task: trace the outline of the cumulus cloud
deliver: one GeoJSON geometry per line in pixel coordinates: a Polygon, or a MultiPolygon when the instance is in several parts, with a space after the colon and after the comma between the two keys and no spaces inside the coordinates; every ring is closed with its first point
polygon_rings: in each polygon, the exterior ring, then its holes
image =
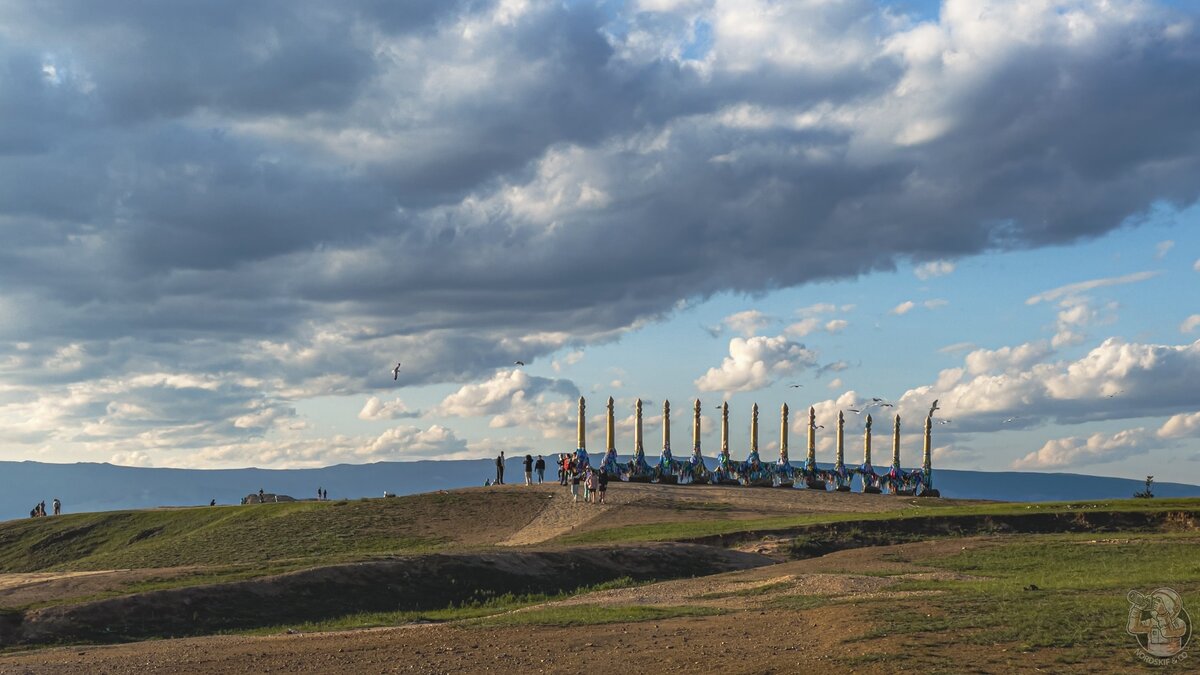
{"type": "Polygon", "coordinates": [[[412,411],[399,397],[385,402],[373,395],[367,401],[356,417],[363,420],[385,420],[420,416],[419,411],[412,411]]]}
{"type": "Polygon", "coordinates": [[[926,280],[936,277],[946,276],[954,272],[956,266],[954,262],[948,261],[930,261],[917,266],[914,270],[914,275],[921,280],[926,280]]]}
{"type": "Polygon", "coordinates": [[[552,368],[557,373],[570,366],[574,365],[583,359],[584,352],[580,350],[576,350],[568,353],[560,359],[556,359],[552,361],[552,368]]]}
{"type": "Polygon", "coordinates": [[[1181,333],[1189,333],[1196,329],[1200,324],[1200,314],[1193,314],[1188,317],[1181,323],[1179,329],[1181,333]]]}
{"type": "Polygon", "coordinates": [[[1069,437],[1047,441],[1040,449],[1012,462],[1011,469],[1049,469],[1102,463],[1120,460],[1128,456],[1147,452],[1147,443],[1150,437],[1146,429],[1140,427],[1111,434],[1098,433],[1085,437],[1069,437]]]}
{"type": "Polygon", "coordinates": [[[507,411],[515,406],[520,407],[540,394],[549,393],[573,398],[579,395],[578,388],[570,381],[531,376],[519,368],[499,372],[485,382],[468,384],[444,398],[434,411],[438,415],[461,417],[470,417],[492,415],[507,411]]]}
{"type": "Polygon", "coordinates": [[[117,466],[148,467],[153,467],[154,464],[149,454],[141,451],[133,451],[129,452],[121,452],[113,454],[108,462],[117,466]]]}
{"type": "Polygon", "coordinates": [[[899,411],[906,416],[924,415],[932,399],[940,399],[940,415],[955,420],[956,430],[973,431],[1035,426],[1048,421],[1071,424],[1090,421],[1133,418],[1193,411],[1200,407],[1200,396],[1190,382],[1200,375],[1200,341],[1182,345],[1130,343],[1111,337],[1075,361],[1043,361],[1047,353],[1044,343],[1033,343],[1019,347],[973,351],[965,360],[966,368],[944,370],[935,384],[913,388],[904,393],[898,402],[899,411]]]}
{"type": "Polygon", "coordinates": [[[1165,240],[1157,244],[1155,248],[1155,258],[1160,260],[1163,259],[1175,244],[1174,240],[1165,240]]]}
{"type": "MultiPolygon", "coordinates": [[[[248,404],[258,396],[280,409],[309,396],[375,394],[393,354],[405,361],[406,384],[468,382],[511,363],[608,340],[674,312],[680,301],[725,292],[749,293],[889,269],[906,260],[947,260],[989,251],[1056,245],[1104,234],[1160,203],[1190,204],[1200,192],[1200,146],[1193,90],[1176,86],[1179,73],[1193,72],[1200,35],[1180,29],[1180,10],[1133,0],[1093,3],[948,3],[934,20],[917,22],[877,3],[651,2],[600,8],[592,3],[416,2],[196,3],[164,13],[145,4],[61,0],[51,12],[24,2],[0,6],[0,193],[0,282],[5,290],[0,342],[6,381],[29,387],[47,409],[69,386],[188,367],[194,373],[256,379],[255,392],[196,398],[188,408],[200,425],[143,428],[146,444],[180,448],[256,437],[278,421],[248,404]]],[[[84,433],[81,419],[135,420],[157,409],[133,396],[111,413],[64,414],[58,435],[109,435],[103,424],[84,433]]],[[[47,433],[25,426],[27,440],[47,433]]]]}
{"type": "Polygon", "coordinates": [[[729,344],[729,356],[724,359],[721,366],[712,368],[694,382],[699,391],[720,391],[728,393],[760,389],[773,383],[777,378],[814,366],[816,362],[816,354],[801,344],[782,336],[771,337],[733,338],[729,344]]]}
{"type": "Polygon", "coordinates": [[[893,308],[889,313],[896,315],[903,315],[908,313],[915,307],[915,303],[912,301],[904,301],[893,308]]]}
{"type": "Polygon", "coordinates": [[[981,349],[975,350],[966,355],[964,362],[968,374],[973,375],[996,372],[1017,372],[1025,370],[1035,364],[1043,361],[1054,353],[1049,344],[1042,340],[1013,347],[1003,347],[995,350],[981,349]]]}
{"type": "Polygon", "coordinates": [[[1200,412],[1174,414],[1157,430],[1156,434],[1159,438],[1170,439],[1200,436],[1200,412]]]}
{"type": "Polygon", "coordinates": [[[746,310],[725,317],[721,322],[723,326],[746,337],[752,337],[775,320],[771,317],[758,310],[746,310]]]}

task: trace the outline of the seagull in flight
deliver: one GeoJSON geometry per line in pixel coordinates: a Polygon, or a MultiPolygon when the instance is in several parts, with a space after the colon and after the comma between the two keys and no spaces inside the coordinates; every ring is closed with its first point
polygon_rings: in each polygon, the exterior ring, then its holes
{"type": "Polygon", "coordinates": [[[944,420],[938,420],[937,423],[942,425],[951,423],[951,420],[947,419],[942,419],[944,420]]]}
{"type": "Polygon", "coordinates": [[[790,383],[789,388],[799,388],[805,386],[801,384],[791,384],[790,383]]]}
{"type": "Polygon", "coordinates": [[[1015,417],[1011,417],[1006,419],[1001,423],[1010,423],[1015,421],[1019,418],[1015,417]]]}
{"type": "Polygon", "coordinates": [[[523,361],[517,360],[518,361],[514,361],[514,365],[521,366],[525,366],[525,364],[523,361]]]}
{"type": "Polygon", "coordinates": [[[859,409],[849,408],[847,410],[853,413],[857,414],[861,414],[862,410],[859,409]]]}
{"type": "Polygon", "coordinates": [[[1117,392],[1110,394],[1107,395],[1107,398],[1113,398],[1118,395],[1124,392],[1122,391],[1124,390],[1118,390],[1117,392]]]}
{"type": "Polygon", "coordinates": [[[392,370],[394,380],[398,380],[398,375],[401,368],[401,363],[398,362],[392,370]]]}

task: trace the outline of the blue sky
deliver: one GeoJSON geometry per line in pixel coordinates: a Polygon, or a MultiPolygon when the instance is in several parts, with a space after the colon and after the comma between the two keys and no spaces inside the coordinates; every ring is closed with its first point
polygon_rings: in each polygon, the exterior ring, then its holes
{"type": "MultiPolygon", "coordinates": [[[[1200,481],[1200,309],[1192,298],[1200,273],[1200,90],[1200,17],[1188,2],[1045,0],[923,2],[719,0],[413,2],[401,8],[367,2],[203,3],[162,8],[116,1],[100,12],[83,0],[60,0],[55,12],[0,1],[0,394],[0,458],[196,467],[277,466],[558,452],[573,446],[575,398],[587,396],[592,448],[600,448],[604,399],[616,397],[621,451],[629,450],[632,400],[646,399],[648,451],[657,451],[662,400],[673,402],[675,447],[687,449],[692,398],[705,402],[705,452],[716,450],[715,406],[729,399],[735,455],[744,454],[750,405],[760,404],[763,449],[774,453],[780,404],[792,406],[793,457],[801,453],[806,407],[818,408],[822,458],[831,458],[832,417],[880,396],[896,407],[873,410],[882,448],[895,410],[903,416],[905,464],[915,464],[920,419],[937,398],[936,463],[940,467],[1060,471],[1200,481]]],[[[850,414],[848,451],[856,458],[863,419],[850,414]]]]}

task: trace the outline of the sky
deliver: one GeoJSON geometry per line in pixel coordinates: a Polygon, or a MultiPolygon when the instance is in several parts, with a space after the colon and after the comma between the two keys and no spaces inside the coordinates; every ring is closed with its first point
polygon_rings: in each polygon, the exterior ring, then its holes
{"type": "Polygon", "coordinates": [[[705,454],[717,452],[720,402],[730,401],[732,455],[746,456],[751,405],[760,405],[760,451],[777,453],[781,404],[791,407],[791,457],[802,458],[808,406],[817,411],[819,460],[831,461],[836,411],[846,411],[847,458],[859,458],[866,406],[874,398],[875,465],[885,464],[894,414],[901,416],[903,464],[919,464],[920,425],[935,399],[935,468],[1072,472],[1200,483],[1200,11],[1190,3],[1143,0],[870,1],[666,0],[181,1],[172,3],[0,0],[0,459],[174,467],[310,467],[338,464],[572,451],[577,397],[587,397],[588,449],[602,452],[604,401],[615,398],[620,452],[631,451],[633,400],[644,399],[647,453],[661,450],[662,404],[671,401],[674,454],[690,452],[691,406],[702,400],[705,454]]]}

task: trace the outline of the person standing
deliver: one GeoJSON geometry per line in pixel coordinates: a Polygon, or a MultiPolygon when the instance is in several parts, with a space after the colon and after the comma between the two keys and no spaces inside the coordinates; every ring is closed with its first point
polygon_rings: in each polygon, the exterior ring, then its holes
{"type": "Polygon", "coordinates": [[[573,503],[577,503],[579,498],[579,489],[581,478],[577,468],[569,465],[568,473],[570,484],[570,492],[572,496],[573,503]]]}
{"type": "Polygon", "coordinates": [[[545,465],[545,461],[543,457],[539,455],[535,464],[535,469],[537,473],[537,480],[538,484],[542,484],[544,479],[545,465]]]}
{"type": "Polygon", "coordinates": [[[53,510],[54,515],[57,516],[61,514],[61,503],[58,498],[54,498],[52,502],[53,510]]]}
{"type": "Polygon", "coordinates": [[[605,500],[606,490],[608,482],[608,476],[606,472],[600,470],[598,477],[598,504],[604,504],[605,500]]]}
{"type": "Polygon", "coordinates": [[[533,459],[530,453],[524,456],[523,464],[526,486],[532,486],[532,481],[533,459]]]}
{"type": "Polygon", "coordinates": [[[502,450],[500,454],[496,459],[496,478],[494,482],[495,485],[503,484],[504,458],[504,453],[502,450]]]}

